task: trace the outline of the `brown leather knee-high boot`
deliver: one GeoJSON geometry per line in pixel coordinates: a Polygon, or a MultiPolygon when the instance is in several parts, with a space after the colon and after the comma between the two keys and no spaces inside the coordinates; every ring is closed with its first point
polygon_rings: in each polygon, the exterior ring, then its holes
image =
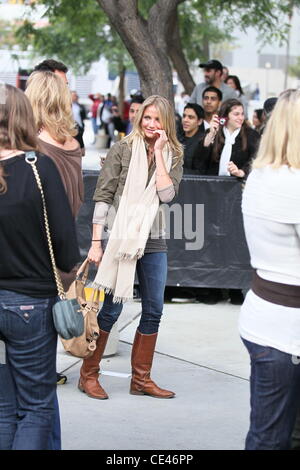
{"type": "Polygon", "coordinates": [[[136,395],[149,395],[158,398],[171,398],[175,396],[174,392],[162,389],[155,384],[150,377],[154,353],[155,346],[158,334],[156,333],[148,335],[141,334],[137,329],[133,345],[131,358],[132,368],[132,376],[130,389],[130,393],[136,395]]]}
{"type": "Polygon", "coordinates": [[[100,367],[100,362],[102,358],[107,342],[109,336],[109,332],[104,331],[100,329],[100,334],[97,342],[97,346],[95,351],[93,355],[89,358],[84,359],[82,366],[80,370],[80,377],[78,387],[82,392],[86,393],[89,397],[97,399],[107,399],[108,396],[104,389],[100,385],[98,380],[100,367]]]}

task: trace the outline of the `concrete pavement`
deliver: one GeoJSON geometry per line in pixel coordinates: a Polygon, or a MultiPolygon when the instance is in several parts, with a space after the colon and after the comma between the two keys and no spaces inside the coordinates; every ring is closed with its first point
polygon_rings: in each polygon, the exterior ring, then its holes
{"type": "Polygon", "coordinates": [[[190,450],[243,449],[249,418],[249,363],[247,354],[240,340],[237,329],[239,307],[233,306],[224,301],[214,306],[195,303],[171,303],[165,305],[154,361],[152,376],[157,383],[176,392],[176,398],[168,400],[160,400],[145,396],[133,396],[129,394],[131,345],[139,318],[132,321],[142,309],[139,301],[125,304],[118,325],[119,330],[128,325],[121,331],[117,354],[103,359],[101,381],[110,398],[103,401],[91,399],[77,389],[77,385],[81,361],[66,354],[60,344],[58,350],[58,370],[67,374],[68,380],[66,384],[58,387],[62,426],[63,449],[107,450],[176,449],[190,450]]]}

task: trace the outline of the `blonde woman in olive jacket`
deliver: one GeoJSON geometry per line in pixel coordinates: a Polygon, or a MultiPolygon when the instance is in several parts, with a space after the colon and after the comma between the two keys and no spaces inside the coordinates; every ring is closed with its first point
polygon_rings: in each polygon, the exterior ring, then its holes
{"type": "Polygon", "coordinates": [[[182,148],[176,137],[174,113],[169,103],[165,98],[156,95],[148,98],[142,105],[135,120],[132,132],[124,139],[113,146],[107,156],[99,177],[94,197],[96,203],[93,221],[93,233],[88,258],[99,266],[94,285],[105,289],[105,299],[98,317],[100,332],[96,351],[92,357],[84,360],[80,372],[79,389],[92,398],[105,399],[109,397],[99,383],[99,365],[112,327],[119,317],[124,302],[132,298],[135,270],[138,276],[142,303],[142,313],[133,344],[132,355],[132,376],[130,393],[161,398],[172,398],[176,393],[158,387],[150,377],[153,358],[163,306],[164,292],[167,274],[167,248],[164,236],[164,224],[160,204],[171,202],[177,193],[182,175],[182,148]],[[105,251],[103,241],[108,232],[109,238],[105,251]]]}

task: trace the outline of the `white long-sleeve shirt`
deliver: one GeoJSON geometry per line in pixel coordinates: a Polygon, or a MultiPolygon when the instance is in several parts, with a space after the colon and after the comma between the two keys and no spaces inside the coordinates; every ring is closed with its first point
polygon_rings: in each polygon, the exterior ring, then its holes
{"type": "MultiPolygon", "coordinates": [[[[253,170],[248,178],[243,196],[242,207],[246,237],[250,253],[251,263],[261,278],[275,282],[300,286],[300,170],[292,169],[285,165],[276,170],[269,167],[253,170]]],[[[239,330],[242,337],[257,344],[273,347],[281,351],[295,355],[300,355],[300,308],[294,308],[282,306],[268,302],[260,298],[250,290],[241,309],[239,325],[239,330]]]]}

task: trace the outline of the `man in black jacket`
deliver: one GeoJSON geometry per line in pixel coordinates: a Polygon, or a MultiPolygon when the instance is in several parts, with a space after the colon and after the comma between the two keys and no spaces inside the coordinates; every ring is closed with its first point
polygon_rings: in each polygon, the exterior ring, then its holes
{"type": "Polygon", "coordinates": [[[192,166],[193,158],[195,154],[199,155],[198,149],[199,143],[205,132],[203,121],[204,117],[204,112],[203,108],[199,105],[195,103],[188,103],[184,108],[182,120],[182,132],[178,135],[179,141],[184,145],[184,164],[183,166],[185,174],[197,173],[198,171],[192,170],[192,166]]]}

